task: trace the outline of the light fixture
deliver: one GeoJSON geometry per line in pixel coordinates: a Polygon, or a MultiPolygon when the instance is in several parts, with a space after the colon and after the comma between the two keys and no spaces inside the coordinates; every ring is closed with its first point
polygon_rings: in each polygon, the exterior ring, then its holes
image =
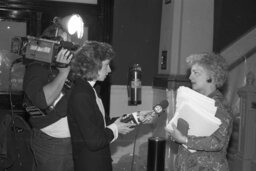
{"type": "Polygon", "coordinates": [[[84,29],[84,24],[83,20],[80,15],[76,14],[74,14],[61,18],[55,17],[54,19],[54,23],[60,24],[61,26],[64,30],[65,31],[71,35],[77,34],[77,38],[81,39],[83,37],[84,29]]]}

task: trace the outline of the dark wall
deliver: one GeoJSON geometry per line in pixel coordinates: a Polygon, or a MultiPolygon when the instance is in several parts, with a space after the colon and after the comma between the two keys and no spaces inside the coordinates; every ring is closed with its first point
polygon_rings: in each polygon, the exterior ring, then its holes
{"type": "Polygon", "coordinates": [[[116,52],[116,57],[113,62],[112,75],[111,77],[112,85],[127,85],[127,75],[129,66],[136,63],[140,64],[142,68],[142,85],[152,85],[153,77],[157,74],[159,41],[160,37],[161,14],[162,2],[161,0],[117,0],[114,2],[113,37],[113,46],[116,52]]]}
{"type": "Polygon", "coordinates": [[[256,25],[256,1],[254,0],[215,0],[215,10],[214,33],[214,51],[219,52],[236,40],[251,29],[255,27],[256,25]]]}

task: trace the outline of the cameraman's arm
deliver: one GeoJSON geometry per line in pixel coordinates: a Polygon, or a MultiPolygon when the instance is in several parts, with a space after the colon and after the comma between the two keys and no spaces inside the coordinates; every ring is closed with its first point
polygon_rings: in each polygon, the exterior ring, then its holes
{"type": "MultiPolygon", "coordinates": [[[[46,102],[48,106],[52,104],[60,94],[66,80],[70,70],[70,66],[68,66],[64,68],[58,68],[59,72],[55,78],[49,83],[44,86],[43,89],[45,96],[46,102]]],[[[61,49],[59,53],[57,54],[56,58],[56,62],[67,64],[69,64],[73,56],[70,51],[69,51],[66,49],[61,49]]]]}

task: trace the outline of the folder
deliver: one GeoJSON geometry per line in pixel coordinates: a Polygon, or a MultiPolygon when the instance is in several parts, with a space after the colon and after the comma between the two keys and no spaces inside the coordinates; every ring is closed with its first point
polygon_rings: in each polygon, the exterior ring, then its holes
{"type": "MultiPolygon", "coordinates": [[[[215,116],[217,109],[215,105],[215,100],[201,94],[187,87],[182,86],[180,87],[179,87],[177,91],[176,102],[176,108],[174,116],[167,125],[167,128],[172,129],[172,124],[176,125],[177,127],[179,117],[183,119],[188,123],[189,127],[188,131],[188,135],[201,136],[209,136],[216,131],[219,127],[221,123],[220,119],[216,118],[215,116]]],[[[178,129],[182,129],[184,128],[180,128],[178,129]]]]}

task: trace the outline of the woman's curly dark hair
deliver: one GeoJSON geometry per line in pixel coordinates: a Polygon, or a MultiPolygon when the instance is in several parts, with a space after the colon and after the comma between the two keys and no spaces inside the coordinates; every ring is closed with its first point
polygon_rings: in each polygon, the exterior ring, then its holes
{"type": "Polygon", "coordinates": [[[187,57],[186,61],[190,68],[191,66],[195,64],[198,64],[203,67],[207,70],[209,71],[209,73],[214,81],[217,88],[219,88],[223,86],[227,78],[228,74],[228,69],[227,71],[228,66],[225,60],[221,55],[213,53],[203,53],[199,54],[194,54],[187,57]]]}
{"type": "Polygon", "coordinates": [[[71,63],[71,74],[73,78],[81,78],[85,79],[89,81],[96,79],[98,76],[98,72],[102,67],[102,61],[108,60],[112,60],[114,58],[115,54],[115,53],[111,45],[107,43],[103,42],[93,41],[85,41],[83,45],[79,48],[71,63]]]}

